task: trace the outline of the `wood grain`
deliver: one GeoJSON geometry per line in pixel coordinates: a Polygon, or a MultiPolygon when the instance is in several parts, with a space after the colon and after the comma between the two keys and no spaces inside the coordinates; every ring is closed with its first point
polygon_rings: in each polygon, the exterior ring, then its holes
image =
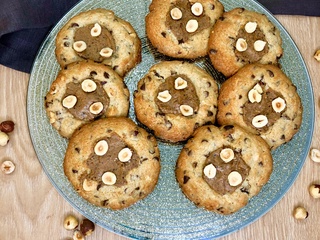
{"type": "MultiPolygon", "coordinates": [[[[1,228],[0,235],[0,240],[31,239],[35,240],[52,239],[67,239],[72,237],[72,232],[63,229],[63,219],[67,214],[72,213],[80,218],[82,217],[67,201],[62,198],[49,181],[40,164],[34,151],[27,126],[26,101],[29,75],[0,65],[0,121],[9,119],[15,122],[15,130],[10,135],[10,141],[8,145],[0,148],[0,163],[8,159],[13,161],[16,166],[15,172],[10,175],[0,174],[0,224],[1,228]]],[[[320,199],[313,199],[308,192],[308,187],[311,183],[320,182],[320,165],[307,158],[302,170],[296,181],[283,198],[267,213],[255,222],[244,228],[220,239],[226,240],[237,239],[286,239],[303,240],[320,239],[320,232],[317,227],[320,220],[320,199]],[[295,220],[292,216],[293,209],[299,205],[304,206],[309,212],[309,217],[302,221],[295,220]]],[[[313,58],[314,51],[320,48],[320,17],[284,16],[276,16],[292,36],[303,56],[310,74],[314,90],[316,118],[312,144],[311,148],[320,148],[320,127],[319,107],[320,85],[320,63],[313,58]]],[[[110,232],[98,226],[95,231],[88,239],[103,239],[122,240],[126,238],[110,232]]]]}

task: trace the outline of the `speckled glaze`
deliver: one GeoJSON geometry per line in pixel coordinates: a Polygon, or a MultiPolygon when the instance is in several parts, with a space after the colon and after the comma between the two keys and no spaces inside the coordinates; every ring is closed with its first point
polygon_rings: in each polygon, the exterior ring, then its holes
{"type": "MultiPolygon", "coordinates": [[[[54,57],[54,39],[60,28],[73,16],[82,11],[100,7],[111,9],[120,17],[130,22],[137,32],[142,41],[142,62],[138,65],[126,76],[125,80],[131,92],[131,101],[130,116],[135,122],[132,93],[141,77],[145,75],[150,67],[157,62],[166,58],[154,50],[146,38],[144,18],[148,11],[150,1],[137,0],[133,1],[125,0],[120,1],[110,0],[97,0],[95,1],[82,1],[62,18],[47,37],[40,49],[34,64],[28,88],[27,105],[28,123],[33,144],[40,162],[49,179],[62,196],[83,215],[105,228],[130,238],[149,239],[212,239],[220,237],[240,229],[256,220],[272,208],[283,196],[294,182],[304,163],[308,153],[313,132],[314,112],[314,103],[311,82],[304,62],[297,48],[288,34],[276,19],[260,5],[252,0],[221,0],[225,7],[226,11],[236,7],[242,7],[263,13],[279,28],[283,41],[284,55],[280,62],[284,71],[293,81],[302,100],[303,106],[303,122],[300,130],[290,142],[273,152],[274,162],[274,169],[270,180],[256,197],[252,198],[247,206],[238,212],[230,216],[223,216],[198,208],[183,195],[175,179],[174,171],[176,160],[183,145],[171,145],[159,142],[162,168],[158,184],[154,192],[145,199],[127,209],[119,211],[112,211],[94,206],[84,200],[76,193],[64,174],[62,165],[67,143],[51,126],[46,115],[44,107],[44,98],[60,67],[54,57]]],[[[205,69],[217,79],[223,81],[222,76],[213,69],[208,58],[204,58],[194,62],[205,69]]]]}

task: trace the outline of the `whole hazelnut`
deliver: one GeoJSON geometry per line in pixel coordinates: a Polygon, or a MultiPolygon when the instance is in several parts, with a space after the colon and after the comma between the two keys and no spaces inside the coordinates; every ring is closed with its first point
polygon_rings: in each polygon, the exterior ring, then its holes
{"type": "Polygon", "coordinates": [[[309,191],[310,195],[314,198],[320,198],[320,185],[318,184],[313,184],[309,186],[309,191]]]}
{"type": "Polygon", "coordinates": [[[0,123],[0,131],[4,132],[5,133],[9,133],[13,131],[14,129],[14,125],[15,125],[13,121],[4,121],[0,123]]]}
{"type": "Polygon", "coordinates": [[[8,144],[9,140],[9,135],[8,137],[7,133],[0,131],[0,146],[6,146],[8,144]]]}
{"type": "Polygon", "coordinates": [[[80,229],[81,233],[85,236],[87,236],[91,235],[94,230],[95,230],[95,226],[93,222],[88,219],[83,219],[80,225],[80,229]]]}
{"type": "Polygon", "coordinates": [[[299,220],[303,220],[307,218],[309,214],[308,214],[307,210],[303,207],[296,207],[294,210],[293,215],[295,219],[299,220]]]}
{"type": "Polygon", "coordinates": [[[79,221],[78,223],[78,219],[74,216],[72,215],[68,215],[64,220],[64,228],[68,230],[73,230],[78,227],[79,221]]]}
{"type": "Polygon", "coordinates": [[[84,240],[85,238],[82,233],[78,230],[75,230],[73,236],[73,240],[84,240]]]}
{"type": "Polygon", "coordinates": [[[15,170],[15,166],[13,162],[9,160],[4,161],[1,165],[1,168],[2,172],[6,174],[10,174],[15,170]]]}

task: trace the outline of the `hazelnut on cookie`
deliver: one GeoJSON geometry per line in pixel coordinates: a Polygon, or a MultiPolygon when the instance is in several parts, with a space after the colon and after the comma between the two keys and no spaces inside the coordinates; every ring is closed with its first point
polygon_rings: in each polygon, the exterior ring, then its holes
{"type": "Polygon", "coordinates": [[[207,125],[198,128],[190,139],[182,149],[178,158],[175,172],[178,183],[186,197],[198,206],[217,213],[226,215],[234,213],[246,206],[250,198],[258,194],[269,179],[272,172],[273,164],[272,156],[268,145],[261,137],[251,133],[236,125],[226,125],[219,128],[213,125],[207,125]]]}
{"type": "Polygon", "coordinates": [[[237,8],[227,12],[225,12],[212,28],[208,44],[208,51],[210,59],[215,69],[228,77],[236,73],[239,69],[247,64],[253,63],[272,64],[277,64],[283,53],[282,45],[282,41],[279,30],[274,25],[265,15],[242,8],[237,8]]]}
{"type": "Polygon", "coordinates": [[[128,118],[120,117],[112,117],[98,120],[80,127],[70,139],[66,152],[63,165],[65,174],[79,195],[94,205],[115,210],[126,208],[144,198],[153,191],[157,183],[160,171],[160,155],[157,143],[154,137],[143,129],[137,126],[133,121],[128,118]]]}
{"type": "Polygon", "coordinates": [[[51,86],[45,98],[45,108],[50,122],[55,129],[59,132],[61,136],[68,138],[72,135],[74,131],[82,125],[100,118],[115,116],[127,116],[129,108],[129,91],[122,78],[108,66],[90,61],[82,61],[75,63],[69,64],[66,68],[60,71],[51,86]]]}
{"type": "Polygon", "coordinates": [[[218,105],[217,122],[222,125],[231,124],[238,124],[248,131],[261,136],[269,145],[273,149],[291,140],[293,136],[297,133],[301,125],[302,119],[302,103],[294,85],[281,69],[273,65],[255,64],[249,64],[242,68],[234,75],[225,81],[221,86],[218,101],[218,105]]]}
{"type": "Polygon", "coordinates": [[[224,11],[223,5],[217,0],[176,0],[172,1],[164,0],[153,0],[149,8],[150,11],[146,17],[146,32],[149,39],[153,46],[161,53],[168,56],[178,58],[185,58],[190,59],[200,57],[207,55],[207,46],[210,32],[212,27],[224,11]]]}
{"type": "Polygon", "coordinates": [[[137,90],[134,93],[134,106],[137,119],[148,128],[159,138],[165,141],[172,142],[179,142],[187,140],[197,127],[207,123],[214,123],[217,109],[218,88],[217,84],[211,75],[201,68],[191,63],[178,61],[164,61],[156,64],[150,68],[148,73],[138,82],[137,90]]]}
{"type": "Polygon", "coordinates": [[[55,52],[57,60],[61,67],[63,67],[73,62],[85,60],[90,60],[108,65],[121,76],[123,76],[141,61],[141,42],[137,34],[130,23],[118,17],[110,10],[99,8],[80,13],[70,19],[59,32],[56,38],[56,48],[55,52]]]}

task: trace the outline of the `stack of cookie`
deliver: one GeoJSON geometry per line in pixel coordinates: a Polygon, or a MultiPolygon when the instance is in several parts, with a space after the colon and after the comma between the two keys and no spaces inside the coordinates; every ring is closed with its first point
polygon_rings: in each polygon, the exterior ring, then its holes
{"type": "Polygon", "coordinates": [[[292,82],[279,67],[278,60],[282,55],[281,38],[278,30],[264,15],[241,8],[225,12],[224,7],[218,0],[177,0],[171,1],[153,0],[146,16],[146,34],[152,45],[160,53],[173,59],[155,63],[138,81],[133,94],[134,111],[139,126],[128,118],[129,92],[123,80],[124,75],[141,61],[141,43],[131,24],[117,17],[111,10],[97,9],[81,13],[69,20],[57,35],[56,44],[57,60],[62,68],[46,96],[45,105],[50,122],[62,136],[68,138],[69,142],[64,161],[64,172],[78,193],[88,201],[98,206],[116,209],[128,207],[152,192],[157,182],[160,170],[160,155],[156,140],[174,144],[184,144],[176,163],[176,177],[183,192],[196,205],[221,214],[231,214],[245,206],[251,197],[255,196],[268,181],[273,167],[272,150],[289,141],[300,128],[302,115],[301,101],[292,82]],[[207,71],[194,64],[193,59],[209,56],[213,67],[228,79],[220,85],[207,71]]]}

